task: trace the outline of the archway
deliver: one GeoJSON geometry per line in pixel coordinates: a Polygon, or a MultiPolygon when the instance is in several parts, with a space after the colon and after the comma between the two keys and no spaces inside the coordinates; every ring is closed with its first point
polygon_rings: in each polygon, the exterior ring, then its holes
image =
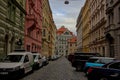
{"type": "Polygon", "coordinates": [[[115,56],[114,45],[114,39],[111,35],[111,34],[108,33],[106,36],[107,42],[108,40],[109,47],[109,51],[110,53],[109,52],[110,57],[114,57],[115,56]]]}

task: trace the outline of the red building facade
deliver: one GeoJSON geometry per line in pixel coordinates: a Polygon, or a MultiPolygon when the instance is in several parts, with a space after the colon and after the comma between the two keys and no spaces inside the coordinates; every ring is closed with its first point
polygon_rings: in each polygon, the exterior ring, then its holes
{"type": "Polygon", "coordinates": [[[24,41],[25,43],[24,44],[25,50],[32,52],[39,52],[40,54],[41,50],[41,45],[42,31],[42,0],[26,0],[26,11],[27,13],[25,19],[25,37],[24,41]]]}

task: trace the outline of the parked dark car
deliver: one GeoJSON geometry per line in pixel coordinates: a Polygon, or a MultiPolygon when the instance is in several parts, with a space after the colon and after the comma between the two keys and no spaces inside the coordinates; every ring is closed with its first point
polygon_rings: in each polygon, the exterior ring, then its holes
{"type": "Polygon", "coordinates": [[[87,76],[88,80],[120,80],[120,61],[113,61],[115,62],[110,62],[110,63],[103,65],[105,66],[99,67],[90,67],[87,72],[87,76]]]}
{"type": "Polygon", "coordinates": [[[75,67],[76,69],[76,71],[80,71],[81,70],[82,71],[86,61],[88,61],[89,58],[95,56],[100,56],[100,54],[98,53],[87,53],[77,52],[73,54],[75,55],[74,56],[72,60],[71,59],[72,63],[72,67],[75,67]]]}
{"type": "Polygon", "coordinates": [[[69,60],[72,64],[73,61],[72,61],[74,57],[74,54],[70,54],[67,56],[68,62],[69,60]]]}
{"type": "Polygon", "coordinates": [[[109,63],[117,59],[109,57],[90,57],[89,60],[85,63],[84,70],[85,74],[86,72],[89,68],[90,67],[101,67],[105,64],[109,63]]]}

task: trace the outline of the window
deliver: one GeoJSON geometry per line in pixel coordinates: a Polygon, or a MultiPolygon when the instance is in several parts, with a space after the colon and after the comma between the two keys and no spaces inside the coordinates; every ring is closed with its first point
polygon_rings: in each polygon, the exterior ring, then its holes
{"type": "Polygon", "coordinates": [[[8,1],[8,11],[7,9],[8,13],[8,19],[14,22],[15,20],[16,12],[16,8],[14,4],[10,1],[8,1]]]}
{"type": "Polygon", "coordinates": [[[66,32],[63,34],[68,35],[69,35],[69,32],[66,32]]]}
{"type": "Polygon", "coordinates": [[[119,14],[118,12],[119,18],[119,24],[120,22],[120,6],[119,9],[119,14]]]}
{"type": "Polygon", "coordinates": [[[26,54],[24,61],[24,62],[28,62],[29,60],[28,56],[26,54]]]}
{"type": "Polygon", "coordinates": [[[120,69],[120,62],[112,64],[108,67],[111,68],[116,69],[120,69]]]}
{"type": "Polygon", "coordinates": [[[39,36],[39,33],[41,32],[37,31],[36,34],[36,38],[40,37],[39,36]]]}
{"type": "Polygon", "coordinates": [[[108,17],[108,23],[110,26],[110,14],[108,17]]]}
{"type": "Polygon", "coordinates": [[[23,28],[23,14],[24,13],[20,12],[20,27],[23,28]]]}
{"type": "Polygon", "coordinates": [[[14,23],[15,19],[15,18],[16,14],[15,16],[16,12],[16,9],[14,5],[12,5],[11,17],[11,19],[14,23]]]}
{"type": "Polygon", "coordinates": [[[8,3],[8,19],[11,19],[11,9],[12,11],[11,6],[12,5],[10,1],[8,3]]]}
{"type": "Polygon", "coordinates": [[[43,35],[45,38],[45,33],[46,33],[45,29],[43,29],[43,35]]]}
{"type": "Polygon", "coordinates": [[[16,62],[20,62],[22,57],[22,55],[9,55],[3,60],[5,61],[16,62]]]}
{"type": "Polygon", "coordinates": [[[111,13],[111,24],[113,24],[114,15],[115,14],[111,13]]]}
{"type": "Polygon", "coordinates": [[[27,51],[30,51],[30,45],[25,46],[27,47],[27,51]]]}

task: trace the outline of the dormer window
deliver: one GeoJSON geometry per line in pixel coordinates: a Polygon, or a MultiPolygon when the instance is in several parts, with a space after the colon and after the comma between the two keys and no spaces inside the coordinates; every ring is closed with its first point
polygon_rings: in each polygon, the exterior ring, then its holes
{"type": "Polygon", "coordinates": [[[66,32],[63,34],[68,35],[69,35],[69,32],[66,32]]]}

